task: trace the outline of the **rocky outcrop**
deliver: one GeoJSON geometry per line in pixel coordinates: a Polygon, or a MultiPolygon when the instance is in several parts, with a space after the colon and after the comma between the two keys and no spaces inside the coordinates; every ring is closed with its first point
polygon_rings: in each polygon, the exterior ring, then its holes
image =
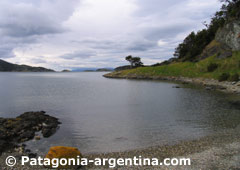
{"type": "Polygon", "coordinates": [[[215,55],[216,55],[216,57],[221,59],[224,58],[231,57],[232,55],[232,51],[239,51],[240,49],[240,21],[232,21],[225,25],[224,27],[220,28],[216,34],[215,39],[210,44],[206,46],[202,53],[198,58],[198,61],[212,56],[215,55]]]}
{"type": "MultiPolygon", "coordinates": [[[[72,158],[76,160],[77,163],[77,159],[79,159],[83,157],[79,150],[76,148],[72,147],[56,146],[55,147],[51,147],[48,153],[45,158],[47,158],[51,160],[55,158],[60,159],[64,158],[67,159],[72,158]]],[[[76,165],[67,165],[63,166],[59,165],[61,166],[57,167],[59,169],[76,169],[79,167],[76,165]]],[[[56,168],[52,165],[48,168],[56,168]]]]}
{"type": "Polygon", "coordinates": [[[206,46],[201,55],[199,56],[197,61],[199,61],[212,56],[216,55],[216,57],[221,59],[231,57],[232,55],[232,50],[228,46],[218,42],[215,40],[213,40],[210,44],[206,46]]]}
{"type": "Polygon", "coordinates": [[[231,21],[222,28],[218,30],[218,31],[215,38],[216,40],[217,41],[225,45],[226,45],[234,51],[239,51],[240,49],[240,21],[231,21]]]}
{"type": "Polygon", "coordinates": [[[1,153],[6,150],[11,149],[15,147],[20,143],[30,140],[34,138],[36,132],[42,132],[43,137],[48,137],[54,134],[56,131],[60,123],[57,118],[52,117],[48,115],[46,115],[44,111],[39,111],[41,112],[27,112],[21,115],[16,118],[0,118],[0,153],[1,153]]]}

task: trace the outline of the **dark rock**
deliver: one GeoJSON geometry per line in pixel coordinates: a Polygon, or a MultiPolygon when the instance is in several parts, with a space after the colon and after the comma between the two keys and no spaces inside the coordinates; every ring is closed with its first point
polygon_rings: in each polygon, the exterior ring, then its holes
{"type": "Polygon", "coordinates": [[[43,137],[47,138],[53,135],[56,131],[56,129],[54,128],[44,128],[43,127],[42,132],[43,137]]]}
{"type": "Polygon", "coordinates": [[[25,152],[26,153],[30,153],[32,151],[30,149],[26,149],[25,152]]]}
{"type": "Polygon", "coordinates": [[[173,86],[173,88],[182,88],[179,86],[173,86]]]}
{"type": "Polygon", "coordinates": [[[214,88],[212,87],[208,87],[210,86],[204,88],[207,90],[214,90],[214,88]]]}
{"type": "Polygon", "coordinates": [[[218,56],[217,54],[217,58],[222,59],[227,58],[232,56],[232,51],[223,51],[225,52],[221,52],[218,56]]]}
{"type": "Polygon", "coordinates": [[[3,119],[5,118],[0,118],[0,153],[4,151],[4,150],[8,150],[15,147],[20,147],[15,145],[19,144],[17,143],[24,142],[30,140],[34,138],[36,132],[42,131],[44,137],[49,137],[55,133],[60,123],[57,118],[52,117],[48,115],[46,115],[44,111],[39,111],[41,112],[28,112],[24,113],[16,118],[15,119],[11,118],[3,119]],[[46,127],[43,127],[44,122],[46,125],[46,127]],[[7,144],[8,147],[3,147],[7,144]]]}
{"type": "Polygon", "coordinates": [[[36,158],[37,156],[37,154],[35,153],[29,153],[28,156],[31,160],[31,158],[36,158]]]}
{"type": "Polygon", "coordinates": [[[26,144],[21,144],[20,146],[22,147],[26,147],[26,144]]]}
{"type": "Polygon", "coordinates": [[[2,118],[0,118],[0,124],[2,124],[6,122],[6,119],[2,118]]]}
{"type": "Polygon", "coordinates": [[[199,61],[212,56],[215,55],[217,55],[217,58],[226,58],[232,56],[232,52],[231,48],[230,48],[226,45],[218,42],[214,40],[215,41],[213,41],[204,49],[202,53],[199,57],[199,61]]]}
{"type": "Polygon", "coordinates": [[[0,130],[0,141],[2,139],[6,139],[7,138],[6,129],[5,132],[3,130],[0,130]]]}
{"type": "Polygon", "coordinates": [[[7,144],[5,140],[0,140],[0,150],[4,148],[6,144],[7,144]]]}
{"type": "Polygon", "coordinates": [[[33,131],[28,130],[30,131],[24,131],[26,132],[22,133],[20,137],[23,139],[33,139],[35,135],[35,132],[33,131]]]}
{"type": "Polygon", "coordinates": [[[22,155],[17,155],[13,157],[17,158],[15,159],[21,161],[22,159],[22,155]]]}
{"type": "Polygon", "coordinates": [[[240,101],[231,101],[229,102],[231,106],[237,109],[240,109],[240,101]]]}

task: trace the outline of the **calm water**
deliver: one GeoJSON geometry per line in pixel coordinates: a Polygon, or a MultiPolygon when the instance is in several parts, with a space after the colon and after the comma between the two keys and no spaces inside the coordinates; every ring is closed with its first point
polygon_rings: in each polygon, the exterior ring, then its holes
{"type": "Polygon", "coordinates": [[[234,108],[228,101],[237,97],[217,92],[212,92],[197,88],[172,88],[175,84],[166,82],[154,81],[119,80],[102,78],[102,73],[0,73],[0,117],[14,117],[26,111],[32,111],[45,110],[48,114],[58,117],[63,124],[55,135],[48,139],[43,139],[40,141],[30,142],[29,146],[40,152],[45,152],[53,145],[76,146],[84,153],[120,151],[170,143],[173,144],[182,140],[195,139],[228,128],[235,128],[240,122],[240,112],[239,108],[234,108]]]}

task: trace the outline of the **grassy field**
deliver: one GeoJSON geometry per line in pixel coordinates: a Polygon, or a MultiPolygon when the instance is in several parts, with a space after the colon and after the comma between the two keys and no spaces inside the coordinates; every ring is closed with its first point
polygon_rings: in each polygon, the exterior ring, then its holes
{"type": "Polygon", "coordinates": [[[147,76],[176,76],[176,77],[180,76],[193,78],[196,77],[200,77],[218,79],[219,76],[224,73],[228,73],[231,75],[236,74],[236,73],[240,74],[240,51],[238,52],[234,52],[232,57],[227,58],[223,59],[218,59],[215,54],[215,56],[209,57],[205,59],[195,63],[191,62],[176,62],[169,65],[160,66],[154,67],[144,67],[128,70],[124,70],[124,71],[109,73],[113,75],[115,75],[118,77],[127,77],[132,75],[147,76]],[[208,66],[211,64],[216,64],[218,65],[217,69],[211,72],[208,71],[208,66]]]}

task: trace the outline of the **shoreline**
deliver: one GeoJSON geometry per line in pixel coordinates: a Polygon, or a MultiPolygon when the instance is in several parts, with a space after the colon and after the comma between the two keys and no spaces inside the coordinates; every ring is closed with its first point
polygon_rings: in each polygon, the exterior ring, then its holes
{"type": "MultiPolygon", "coordinates": [[[[138,157],[140,156],[143,158],[156,158],[162,161],[166,158],[191,158],[191,166],[156,166],[152,167],[148,166],[117,166],[113,169],[128,170],[149,169],[177,170],[180,169],[184,170],[205,169],[237,169],[240,165],[240,140],[240,126],[238,126],[233,129],[228,129],[221,132],[217,132],[211,135],[200,138],[199,139],[183,141],[173,145],[166,145],[154,146],[145,148],[119,152],[100,153],[92,154],[83,154],[84,158],[92,159],[97,158],[133,158],[134,156],[138,157]]],[[[41,166],[33,166],[27,165],[23,167],[18,163],[13,169],[19,170],[24,169],[28,170],[39,169],[47,169],[41,166]]],[[[4,152],[0,157],[0,165],[5,165],[5,158],[10,155],[15,156],[19,158],[18,152],[4,152]]],[[[92,165],[85,166],[81,169],[112,169],[106,166],[96,167],[92,165]]],[[[45,155],[38,155],[43,157],[45,155]]]]}
{"type": "Polygon", "coordinates": [[[143,80],[153,80],[168,81],[177,82],[185,84],[191,84],[200,85],[206,88],[206,90],[216,90],[228,93],[231,93],[240,95],[240,81],[236,82],[230,82],[226,81],[220,82],[218,80],[202,78],[197,78],[181,77],[167,76],[169,77],[157,76],[153,76],[135,75],[137,74],[124,76],[123,76],[117,73],[119,72],[112,72],[114,73],[109,73],[102,76],[106,78],[117,79],[124,79],[143,80]]]}
{"type": "MultiPolygon", "coordinates": [[[[162,161],[165,158],[190,158],[192,163],[191,166],[169,166],[171,167],[163,166],[157,166],[153,168],[156,169],[199,169],[203,168],[206,169],[210,169],[214,167],[214,169],[222,169],[237,168],[240,164],[239,160],[240,158],[240,144],[239,140],[240,136],[240,125],[234,129],[227,130],[222,132],[203,137],[199,139],[179,142],[179,143],[174,145],[170,145],[154,146],[143,149],[137,149],[128,151],[107,153],[98,154],[94,154],[84,155],[90,159],[101,157],[99,158],[132,158],[135,156],[142,156],[142,158],[157,158],[162,161]],[[237,162],[235,161],[236,157],[239,158],[237,162]],[[227,164],[220,164],[224,162],[227,164]],[[215,160],[216,157],[219,160],[215,160]]],[[[141,167],[133,166],[129,167],[125,166],[123,167],[115,167],[118,169],[138,169],[141,167]]],[[[145,167],[145,169],[152,169],[149,167],[145,167]]],[[[89,168],[93,168],[91,165],[89,168]]]]}

